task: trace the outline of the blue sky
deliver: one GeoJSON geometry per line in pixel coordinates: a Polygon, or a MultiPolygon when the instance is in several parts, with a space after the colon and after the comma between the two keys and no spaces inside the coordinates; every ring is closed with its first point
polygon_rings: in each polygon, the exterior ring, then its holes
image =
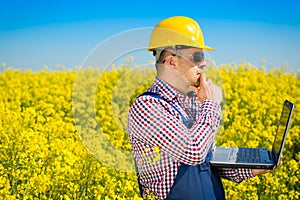
{"type": "MultiPolygon", "coordinates": [[[[0,62],[18,68],[38,70],[47,64],[51,70],[57,65],[62,65],[70,67],[82,64],[91,53],[91,51],[110,40],[114,40],[115,36],[137,28],[144,28],[149,30],[164,18],[176,15],[183,15],[191,17],[198,21],[204,32],[206,43],[217,50],[209,54],[217,64],[236,62],[238,64],[245,61],[260,66],[262,58],[266,60],[265,64],[268,68],[279,67],[288,64],[289,68],[295,71],[300,69],[300,36],[300,2],[292,0],[281,1],[275,0],[260,1],[256,0],[246,1],[229,0],[225,1],[200,1],[140,1],[94,1],[88,0],[82,1],[46,0],[36,1],[30,0],[8,1],[0,0],[0,62]]],[[[111,46],[97,53],[97,57],[105,59],[105,53],[115,51],[115,46],[111,46]]],[[[149,52],[140,50],[141,59],[144,55],[145,62],[152,58],[149,52]]],[[[148,41],[150,35],[146,33],[136,36],[148,41]]],[[[133,37],[126,42],[136,42],[133,37]]],[[[105,63],[116,61],[116,59],[105,63]]]]}

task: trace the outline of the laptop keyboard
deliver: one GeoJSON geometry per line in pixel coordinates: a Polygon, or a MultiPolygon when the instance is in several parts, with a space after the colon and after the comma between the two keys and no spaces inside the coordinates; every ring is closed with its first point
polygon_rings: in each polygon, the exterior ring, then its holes
{"type": "Polygon", "coordinates": [[[249,148],[239,148],[239,150],[237,154],[237,158],[236,162],[251,163],[256,163],[260,162],[260,156],[259,149],[249,148]]]}

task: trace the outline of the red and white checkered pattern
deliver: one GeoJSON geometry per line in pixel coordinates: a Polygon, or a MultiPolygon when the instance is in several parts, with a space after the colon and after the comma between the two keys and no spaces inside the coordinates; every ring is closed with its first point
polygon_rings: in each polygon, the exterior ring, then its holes
{"type": "MultiPolygon", "coordinates": [[[[132,147],[134,157],[140,177],[140,182],[144,188],[148,189],[155,195],[157,199],[165,199],[171,188],[181,162],[190,165],[198,165],[204,162],[204,160],[214,140],[215,135],[221,119],[221,106],[211,99],[204,100],[201,105],[198,101],[196,96],[186,97],[177,90],[162,80],[157,77],[154,82],[153,86],[148,90],[160,95],[164,100],[147,95],[137,98],[131,106],[128,116],[128,133],[132,147]],[[175,107],[187,118],[194,124],[189,130],[184,124],[179,113],[173,108],[175,107]]],[[[247,169],[225,169],[220,171],[220,175],[235,182],[239,182],[252,176],[251,170],[247,169]]]]}

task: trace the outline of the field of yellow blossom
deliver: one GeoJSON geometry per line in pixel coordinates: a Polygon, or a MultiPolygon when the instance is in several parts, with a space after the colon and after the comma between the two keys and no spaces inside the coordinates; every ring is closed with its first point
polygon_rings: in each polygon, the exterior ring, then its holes
{"type": "MultiPolygon", "coordinates": [[[[139,69],[126,65],[108,70],[102,70],[90,68],[83,70],[78,69],[50,71],[46,69],[37,72],[17,70],[6,66],[2,63],[0,75],[0,199],[127,199],[140,199],[131,153],[131,149],[126,132],[126,121],[128,109],[135,97],[149,87],[155,76],[155,70],[146,67],[139,69]]],[[[223,179],[227,199],[300,199],[300,193],[300,134],[300,112],[298,107],[300,103],[300,83],[299,72],[289,73],[285,72],[281,69],[266,70],[265,66],[255,67],[248,63],[244,63],[240,65],[232,64],[220,65],[217,69],[210,67],[207,71],[207,75],[223,88],[225,99],[222,104],[223,112],[223,121],[217,137],[217,145],[227,146],[264,147],[270,148],[275,135],[276,127],[284,100],[288,99],[296,105],[286,143],[282,165],[278,167],[274,173],[262,175],[238,184],[223,179]]]]}

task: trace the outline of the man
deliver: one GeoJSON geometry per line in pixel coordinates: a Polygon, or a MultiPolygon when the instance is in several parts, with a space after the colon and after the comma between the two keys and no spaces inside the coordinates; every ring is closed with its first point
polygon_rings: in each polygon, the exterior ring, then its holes
{"type": "Polygon", "coordinates": [[[256,175],[269,172],[269,170],[231,169],[215,169],[210,166],[209,161],[212,155],[214,147],[214,138],[221,119],[221,109],[222,93],[221,89],[209,80],[207,81],[203,70],[206,66],[203,50],[214,50],[205,45],[201,29],[196,21],[190,18],[182,16],[175,16],[164,20],[157,24],[152,33],[148,50],[153,51],[156,61],[157,76],[152,87],[148,91],[137,98],[131,106],[128,116],[128,131],[136,166],[141,194],[146,198],[149,194],[154,195],[156,199],[181,199],[185,200],[206,199],[226,199],[220,176],[236,182],[240,182],[256,175]]]}

